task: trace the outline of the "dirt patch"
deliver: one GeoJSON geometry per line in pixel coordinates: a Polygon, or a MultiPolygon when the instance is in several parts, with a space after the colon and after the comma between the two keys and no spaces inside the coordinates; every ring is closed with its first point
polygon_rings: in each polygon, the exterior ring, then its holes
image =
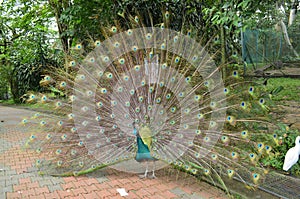
{"type": "Polygon", "coordinates": [[[270,70],[265,72],[266,75],[273,76],[300,76],[300,68],[290,68],[286,67],[280,70],[270,70]]]}
{"type": "Polygon", "coordinates": [[[281,101],[283,102],[279,102],[277,106],[272,109],[272,113],[276,120],[284,123],[290,126],[290,128],[294,129],[298,129],[299,133],[300,131],[300,102],[294,101],[281,101]]]}

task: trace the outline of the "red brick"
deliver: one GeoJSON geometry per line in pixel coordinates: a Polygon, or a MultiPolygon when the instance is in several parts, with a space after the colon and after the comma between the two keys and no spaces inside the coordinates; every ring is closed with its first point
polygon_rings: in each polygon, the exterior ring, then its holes
{"type": "Polygon", "coordinates": [[[132,182],[130,178],[126,178],[124,179],[120,179],[118,180],[120,184],[125,185],[132,183],[132,182]]]}
{"type": "Polygon", "coordinates": [[[29,178],[20,178],[19,181],[20,184],[31,183],[31,179],[29,178]]]}
{"type": "Polygon", "coordinates": [[[137,190],[136,186],[133,185],[133,183],[129,184],[126,185],[126,190],[130,191],[137,190]]]}
{"type": "Polygon", "coordinates": [[[201,191],[202,188],[203,190],[203,188],[202,184],[196,183],[189,186],[189,187],[196,192],[199,191],[201,191]]]}
{"type": "Polygon", "coordinates": [[[82,194],[85,199],[99,199],[100,196],[97,195],[96,192],[90,192],[86,194],[82,194]]]}
{"type": "Polygon", "coordinates": [[[137,182],[135,182],[129,185],[129,188],[134,188],[132,189],[137,190],[146,186],[140,181],[137,182]]]}
{"type": "Polygon", "coordinates": [[[16,169],[17,170],[21,170],[22,169],[20,164],[16,164],[15,162],[11,162],[12,164],[12,168],[16,169]]]}
{"type": "Polygon", "coordinates": [[[48,193],[44,193],[45,198],[48,199],[56,199],[60,197],[57,191],[53,191],[55,192],[48,193]]]}
{"type": "Polygon", "coordinates": [[[161,192],[155,187],[149,187],[147,188],[142,188],[143,190],[148,192],[148,194],[149,192],[151,196],[152,195],[156,193],[161,192]]]}
{"type": "Polygon", "coordinates": [[[72,182],[67,182],[69,183],[61,184],[61,185],[64,190],[72,189],[76,188],[75,184],[72,182]]]}
{"type": "Polygon", "coordinates": [[[67,199],[86,199],[82,196],[84,195],[79,194],[81,195],[73,196],[69,196],[65,198],[67,199]]]}
{"type": "Polygon", "coordinates": [[[117,189],[120,187],[116,188],[110,188],[106,190],[111,193],[111,196],[115,196],[119,194],[117,191],[117,189]]]}
{"type": "Polygon", "coordinates": [[[99,183],[96,179],[92,178],[87,178],[89,179],[85,180],[85,183],[89,186],[90,185],[99,183]]]}
{"type": "Polygon", "coordinates": [[[88,194],[88,192],[98,191],[100,189],[98,187],[93,184],[92,185],[84,187],[88,194]]]}
{"type": "Polygon", "coordinates": [[[211,188],[212,186],[206,183],[202,182],[202,183],[198,185],[201,186],[202,191],[203,190],[207,190],[211,188]]]}
{"type": "Polygon", "coordinates": [[[117,180],[112,180],[106,183],[108,184],[112,187],[114,188],[115,187],[119,187],[123,185],[117,180]]]}
{"type": "Polygon", "coordinates": [[[165,199],[169,199],[178,198],[178,196],[169,191],[166,191],[162,193],[162,195],[165,199]]]}
{"type": "Polygon", "coordinates": [[[126,178],[127,176],[127,174],[123,172],[120,172],[116,171],[116,172],[106,177],[110,177],[111,175],[112,178],[119,179],[126,178]]]}
{"type": "Polygon", "coordinates": [[[113,195],[108,191],[106,190],[100,190],[102,191],[97,191],[95,192],[98,196],[103,197],[108,197],[113,195]]]}
{"type": "Polygon", "coordinates": [[[18,185],[13,185],[13,188],[14,192],[26,190],[27,189],[27,185],[25,184],[22,184],[18,185]]]}
{"type": "Polygon", "coordinates": [[[128,191],[128,196],[126,196],[126,199],[139,199],[139,198],[134,192],[130,191],[128,191]]]}
{"type": "Polygon", "coordinates": [[[158,184],[162,181],[160,181],[156,179],[146,179],[148,180],[142,182],[147,186],[148,187],[150,187],[158,184]]]}
{"type": "Polygon", "coordinates": [[[106,176],[109,180],[116,180],[120,179],[120,176],[114,174],[106,176]]]}
{"type": "Polygon", "coordinates": [[[110,197],[110,199],[123,199],[125,198],[119,195],[115,196],[110,197]]]}
{"type": "Polygon", "coordinates": [[[70,182],[74,182],[77,181],[77,178],[72,176],[68,177],[63,178],[66,183],[70,182]]]}
{"type": "Polygon", "coordinates": [[[108,189],[112,187],[107,183],[100,183],[102,184],[99,183],[94,185],[100,189],[98,190],[108,189]]]}
{"type": "Polygon", "coordinates": [[[35,190],[33,189],[26,189],[28,190],[24,190],[20,191],[22,192],[22,197],[30,197],[36,195],[35,190]]]}
{"type": "Polygon", "coordinates": [[[150,196],[151,194],[143,189],[138,189],[140,190],[135,191],[135,193],[138,197],[143,198],[146,196],[150,196]]]}
{"type": "Polygon", "coordinates": [[[25,167],[26,169],[32,166],[31,163],[28,163],[24,162],[26,163],[22,162],[21,167],[22,168],[24,169],[25,167]]]}
{"type": "Polygon", "coordinates": [[[40,195],[36,195],[27,197],[30,199],[47,199],[49,198],[44,198],[46,197],[42,194],[40,195]]]}
{"type": "Polygon", "coordinates": [[[33,182],[31,183],[27,183],[27,188],[29,189],[34,188],[38,188],[39,187],[39,183],[37,182],[33,182]]]}
{"type": "Polygon", "coordinates": [[[215,188],[211,190],[210,189],[210,193],[212,193],[216,196],[214,197],[221,197],[225,195],[226,194],[222,191],[216,188],[215,188]]]}
{"type": "Polygon", "coordinates": [[[135,177],[131,177],[131,181],[135,183],[137,182],[141,182],[142,180],[136,176],[135,177]]]}
{"type": "Polygon", "coordinates": [[[88,193],[85,189],[81,187],[81,188],[72,189],[71,191],[73,192],[74,196],[77,196],[81,194],[85,194],[88,193]]]}
{"type": "Polygon", "coordinates": [[[180,187],[180,189],[181,189],[185,192],[189,194],[192,194],[194,191],[195,190],[191,187],[183,186],[185,187],[180,187]]]}
{"type": "Polygon", "coordinates": [[[179,186],[177,184],[173,182],[168,182],[170,183],[165,183],[166,186],[169,187],[170,190],[175,188],[179,186]]]}
{"type": "MultiPolygon", "coordinates": [[[[162,195],[158,194],[155,194],[150,196],[149,195],[149,199],[165,199],[162,195]]],[[[161,194],[163,194],[162,192],[161,194]]]]}
{"type": "Polygon", "coordinates": [[[67,197],[74,196],[72,192],[70,191],[72,190],[65,190],[61,191],[63,190],[58,190],[57,192],[60,197],[58,198],[63,198],[67,197]]]}
{"type": "Polygon", "coordinates": [[[158,190],[162,191],[165,191],[171,189],[165,184],[160,184],[155,186],[158,190]]]}
{"type": "Polygon", "coordinates": [[[78,180],[74,182],[75,187],[77,188],[87,186],[87,185],[84,179],[80,179],[80,181],[78,178],[78,180]]]}
{"type": "Polygon", "coordinates": [[[16,192],[10,193],[12,192],[7,192],[6,195],[7,195],[7,199],[11,199],[18,198],[16,199],[22,198],[20,193],[16,192]]]}
{"type": "Polygon", "coordinates": [[[48,193],[49,193],[49,191],[47,187],[38,187],[40,188],[36,188],[34,189],[37,196],[38,195],[48,193]]]}

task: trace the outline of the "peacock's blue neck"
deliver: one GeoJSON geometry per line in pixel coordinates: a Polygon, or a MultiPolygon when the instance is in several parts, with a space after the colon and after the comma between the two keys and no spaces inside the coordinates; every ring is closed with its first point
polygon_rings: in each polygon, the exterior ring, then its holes
{"type": "Polygon", "coordinates": [[[139,162],[144,161],[152,160],[156,160],[156,159],[152,157],[148,146],[144,143],[137,130],[134,128],[133,132],[136,136],[137,148],[138,148],[135,159],[139,162]]]}
{"type": "Polygon", "coordinates": [[[137,153],[149,153],[150,151],[147,145],[145,144],[144,143],[141,137],[139,136],[138,135],[136,141],[137,139],[137,145],[138,149],[137,153]]]}

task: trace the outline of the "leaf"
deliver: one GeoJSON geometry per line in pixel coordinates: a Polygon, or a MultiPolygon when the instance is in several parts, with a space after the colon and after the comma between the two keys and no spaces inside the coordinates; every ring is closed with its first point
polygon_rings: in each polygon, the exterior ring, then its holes
{"type": "Polygon", "coordinates": [[[276,88],[271,91],[272,96],[273,95],[276,95],[284,89],[284,87],[282,86],[280,86],[276,88]]]}

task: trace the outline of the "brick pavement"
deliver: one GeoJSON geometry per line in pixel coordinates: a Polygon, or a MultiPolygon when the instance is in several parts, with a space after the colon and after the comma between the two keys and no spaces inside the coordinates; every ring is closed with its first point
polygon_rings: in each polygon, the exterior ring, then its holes
{"type": "Polygon", "coordinates": [[[226,194],[220,190],[204,182],[200,181],[193,177],[186,177],[186,174],[170,168],[162,169],[156,172],[157,179],[139,179],[137,175],[123,172],[108,168],[83,176],[75,177],[65,177],[39,176],[35,167],[34,168],[35,154],[31,151],[22,148],[25,139],[30,136],[30,132],[16,125],[22,118],[22,116],[28,116],[33,114],[29,111],[4,107],[0,107],[0,119],[5,121],[0,126],[0,199],[5,198],[36,198],[40,199],[63,198],[85,198],[89,199],[98,198],[126,198],[130,199],[135,198],[151,198],[155,199],[182,198],[188,199],[192,198],[199,199],[216,199],[227,198],[226,194]],[[121,197],[117,190],[119,188],[125,188],[129,195],[125,197],[121,197]]]}

